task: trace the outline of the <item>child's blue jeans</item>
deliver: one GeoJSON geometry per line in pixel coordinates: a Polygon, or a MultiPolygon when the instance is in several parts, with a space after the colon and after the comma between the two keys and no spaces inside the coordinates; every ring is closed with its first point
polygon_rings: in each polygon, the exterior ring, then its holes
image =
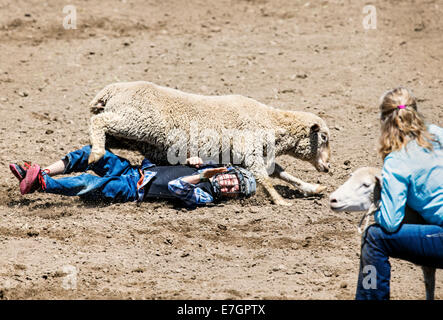
{"type": "Polygon", "coordinates": [[[360,262],[360,266],[356,294],[356,300],[385,300],[390,298],[390,272],[391,268],[388,258],[391,257],[406,260],[419,265],[438,268],[443,268],[443,226],[431,225],[403,224],[397,232],[393,233],[387,233],[378,225],[372,225],[368,227],[362,239],[362,246],[360,262]]]}
{"type": "Polygon", "coordinates": [[[45,192],[70,196],[79,196],[83,199],[90,201],[105,201],[120,202],[137,201],[137,183],[140,178],[140,174],[137,167],[131,165],[128,160],[117,156],[107,150],[103,158],[93,164],[88,165],[88,158],[91,150],[91,146],[86,146],[78,150],[69,153],[63,158],[67,163],[64,174],[68,174],[74,172],[84,172],[91,170],[99,176],[85,173],[77,176],[55,179],[48,176],[44,175],[46,186],[45,192]]]}

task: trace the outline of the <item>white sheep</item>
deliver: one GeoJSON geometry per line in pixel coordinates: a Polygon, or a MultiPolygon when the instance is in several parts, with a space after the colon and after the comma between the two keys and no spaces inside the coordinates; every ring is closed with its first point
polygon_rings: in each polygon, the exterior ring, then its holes
{"type": "MultiPolygon", "coordinates": [[[[155,162],[162,163],[167,161],[171,148],[185,148],[196,141],[190,141],[195,134],[194,130],[211,132],[221,137],[231,130],[235,130],[234,139],[238,133],[264,131],[274,134],[275,149],[270,149],[275,156],[286,154],[312,163],[318,171],[327,172],[329,168],[329,129],[321,118],[309,112],[286,111],[277,109],[240,95],[208,96],[188,93],[154,84],[150,82],[141,82],[115,83],[107,86],[99,92],[89,105],[93,114],[90,124],[90,140],[92,147],[89,163],[97,161],[104,155],[106,134],[121,139],[133,141],[133,147],[155,162]],[[177,131],[183,133],[177,136],[177,131]]],[[[187,152],[187,156],[198,156],[195,150],[216,150],[223,154],[230,154],[238,160],[235,164],[241,165],[250,170],[270,195],[274,203],[281,205],[288,205],[272,186],[270,179],[269,165],[264,156],[257,151],[258,145],[245,142],[237,144],[230,141],[227,145],[210,137],[207,141],[199,141],[196,149],[187,152]]],[[[305,183],[286,172],[276,163],[272,175],[292,184],[306,194],[320,193],[326,189],[322,185],[305,183]]]]}
{"type": "MultiPolygon", "coordinates": [[[[381,170],[373,167],[363,167],[356,170],[346,182],[330,195],[330,206],[333,211],[372,211],[372,208],[376,208],[380,199],[381,187],[381,170]]],[[[426,300],[434,300],[435,284],[435,268],[422,266],[426,291],[426,300]]],[[[416,212],[406,206],[404,223],[415,224],[426,224],[423,218],[416,212]]]]}

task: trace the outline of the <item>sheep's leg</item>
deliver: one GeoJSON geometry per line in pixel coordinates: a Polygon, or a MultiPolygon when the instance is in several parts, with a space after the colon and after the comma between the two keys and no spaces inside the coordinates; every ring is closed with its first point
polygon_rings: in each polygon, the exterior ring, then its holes
{"type": "Polygon", "coordinates": [[[252,170],[253,173],[256,178],[257,183],[261,184],[265,189],[271,198],[271,200],[274,204],[279,205],[286,206],[290,206],[291,204],[283,199],[283,198],[276,190],[273,185],[269,176],[263,173],[259,174],[261,173],[253,172],[256,170],[252,170]]]}
{"type": "Polygon", "coordinates": [[[276,163],[275,165],[275,169],[273,175],[274,176],[279,178],[291,184],[298,189],[302,191],[305,195],[314,194],[318,194],[324,191],[325,191],[326,187],[318,184],[313,184],[305,182],[291,175],[284,170],[281,166],[276,163]]]}
{"type": "Polygon", "coordinates": [[[426,291],[426,299],[429,300],[434,300],[435,284],[435,274],[436,270],[435,268],[422,266],[426,291]]]}
{"type": "Polygon", "coordinates": [[[109,113],[105,112],[91,117],[90,128],[90,134],[91,152],[87,162],[90,164],[96,162],[104,156],[105,152],[105,146],[106,134],[109,130],[117,125],[120,119],[120,117],[113,113],[109,113]]]}
{"type": "Polygon", "coordinates": [[[284,200],[283,198],[277,191],[274,187],[270,178],[269,177],[266,167],[262,158],[257,158],[250,156],[245,158],[249,161],[244,163],[244,166],[252,172],[255,177],[256,181],[263,186],[271,198],[271,200],[275,205],[289,206],[292,204],[284,200]]]}
{"type": "Polygon", "coordinates": [[[276,190],[272,184],[271,179],[267,177],[266,178],[260,179],[259,178],[258,182],[263,185],[265,189],[270,196],[273,203],[277,205],[288,206],[292,205],[291,204],[283,199],[283,198],[276,190]]]}

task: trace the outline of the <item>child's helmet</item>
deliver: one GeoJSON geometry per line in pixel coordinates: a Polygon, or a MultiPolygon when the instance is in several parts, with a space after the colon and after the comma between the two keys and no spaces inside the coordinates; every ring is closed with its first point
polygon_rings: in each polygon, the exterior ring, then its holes
{"type": "Polygon", "coordinates": [[[234,167],[230,166],[232,167],[228,167],[228,171],[217,174],[213,176],[212,183],[214,193],[216,200],[220,198],[224,195],[229,194],[236,197],[245,198],[249,197],[255,194],[256,190],[256,182],[255,178],[251,172],[243,168],[239,167],[234,167]],[[236,184],[238,184],[238,188],[232,188],[236,191],[222,192],[222,187],[223,187],[220,183],[226,177],[231,177],[232,175],[236,175],[236,184]]]}

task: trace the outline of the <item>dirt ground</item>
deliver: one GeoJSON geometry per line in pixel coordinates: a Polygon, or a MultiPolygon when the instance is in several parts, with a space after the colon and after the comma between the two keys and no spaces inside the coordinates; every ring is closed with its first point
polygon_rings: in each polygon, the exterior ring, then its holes
{"type": "MultiPolygon", "coordinates": [[[[443,2],[434,0],[420,1],[373,1],[377,11],[377,29],[368,31],[362,26],[366,1],[200,0],[141,1],[137,0],[83,1],[0,0],[0,282],[0,299],[354,299],[361,242],[356,227],[361,213],[333,213],[328,206],[328,194],[346,180],[350,172],[361,166],[382,166],[376,153],[378,130],[378,99],[386,90],[402,84],[411,88],[419,100],[419,108],[430,122],[443,126],[441,91],[443,83],[443,2]],[[290,186],[276,180],[277,189],[292,203],[291,207],[274,206],[261,188],[253,199],[188,211],[165,203],[90,205],[78,199],[40,193],[20,196],[16,179],[9,172],[8,163],[30,161],[43,166],[88,143],[89,102],[100,89],[111,82],[145,80],[199,94],[242,94],[278,108],[313,112],[325,119],[331,131],[332,169],[329,174],[319,173],[309,164],[287,157],[278,159],[292,174],[306,181],[325,184],[328,189],[324,197],[303,197],[290,186]],[[64,8],[69,3],[77,8],[77,29],[63,29],[64,8]]],[[[420,268],[410,263],[393,259],[392,264],[392,299],[424,299],[425,291],[420,268]]],[[[437,270],[436,299],[443,299],[443,272],[437,270]]],[[[142,156],[125,150],[112,150],[136,163],[142,156]]]]}

